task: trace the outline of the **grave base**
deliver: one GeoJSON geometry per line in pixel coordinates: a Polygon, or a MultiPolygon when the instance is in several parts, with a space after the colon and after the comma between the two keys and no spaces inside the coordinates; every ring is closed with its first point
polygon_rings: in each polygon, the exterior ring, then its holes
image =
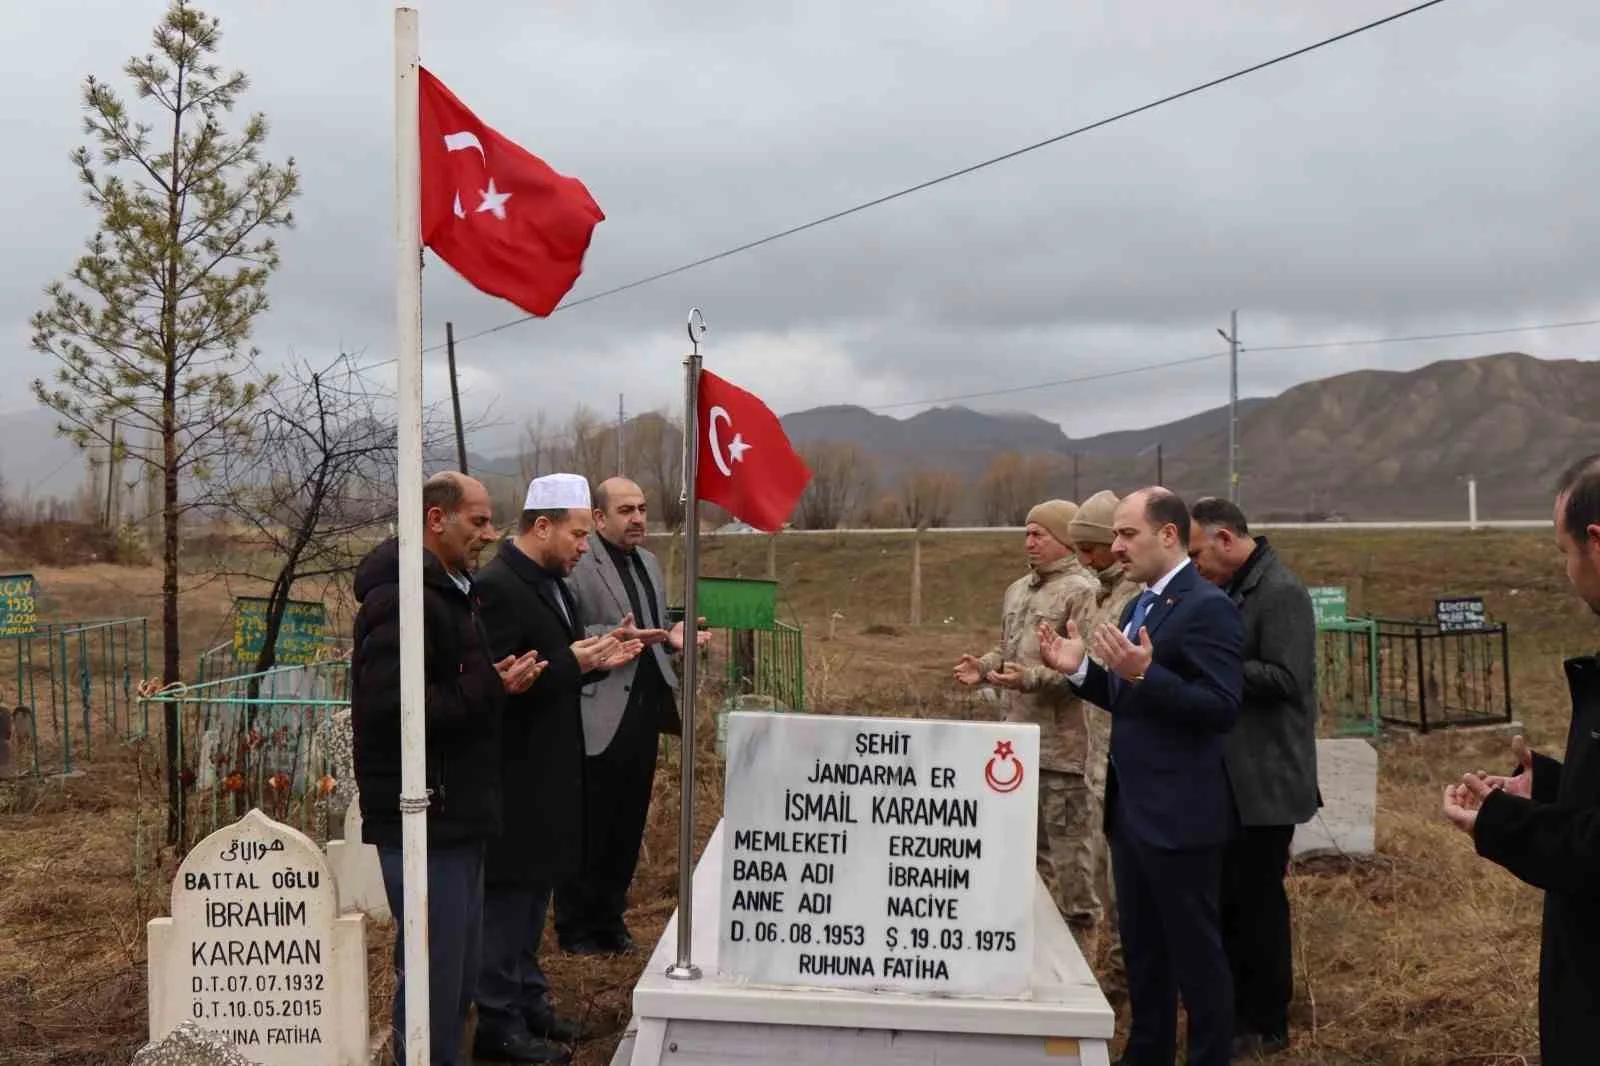
{"type": "Polygon", "coordinates": [[[676,981],[665,975],[676,956],[677,914],[667,925],[634,991],[634,1014],[610,1066],[686,1066],[740,1063],[875,1066],[909,1066],[941,1061],[981,1062],[989,1066],[1107,1066],[1116,1018],[1076,943],[1035,873],[1035,938],[1031,999],[999,1000],[837,990],[754,987],[718,975],[717,959],[724,832],[719,822],[694,873],[692,961],[703,971],[700,980],[676,981]]]}

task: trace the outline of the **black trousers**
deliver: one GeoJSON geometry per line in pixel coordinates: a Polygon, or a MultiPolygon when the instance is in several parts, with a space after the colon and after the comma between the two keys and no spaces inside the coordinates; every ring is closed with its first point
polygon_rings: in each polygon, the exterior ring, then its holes
{"type": "Polygon", "coordinates": [[[537,959],[551,890],[547,887],[490,887],[484,892],[482,960],[475,995],[478,1012],[478,1033],[484,1036],[504,1037],[527,1034],[526,1016],[545,1002],[549,986],[537,959]]]}
{"type": "Polygon", "coordinates": [[[1237,1031],[1287,1037],[1289,1007],[1293,993],[1293,978],[1290,909],[1284,885],[1294,826],[1253,826],[1240,828],[1224,854],[1221,916],[1224,942],[1235,987],[1235,1014],[1237,1031]]]}
{"type": "Polygon", "coordinates": [[[566,947],[592,937],[623,933],[628,890],[636,869],[651,800],[659,742],[656,714],[636,701],[628,707],[610,744],[601,754],[588,757],[585,762],[584,795],[585,842],[583,863],[578,875],[557,886],[555,895],[555,924],[560,943],[566,947]]]}
{"type": "Polygon", "coordinates": [[[1179,851],[1158,848],[1128,833],[1125,819],[1112,817],[1111,843],[1119,920],[1132,1017],[1128,1043],[1121,1061],[1132,1066],[1172,1066],[1175,1060],[1178,998],[1181,993],[1188,1019],[1188,1066],[1229,1066],[1233,1033],[1232,982],[1220,933],[1219,904],[1223,847],[1179,851]]]}

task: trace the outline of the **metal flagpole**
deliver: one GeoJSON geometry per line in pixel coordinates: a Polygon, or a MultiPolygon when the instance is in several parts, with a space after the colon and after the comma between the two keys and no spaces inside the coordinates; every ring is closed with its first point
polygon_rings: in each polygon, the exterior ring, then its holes
{"type": "Polygon", "coordinates": [[[419,58],[418,12],[413,8],[395,8],[395,133],[396,155],[395,222],[396,243],[398,455],[397,473],[400,600],[401,784],[399,803],[402,827],[406,1066],[426,1066],[429,1060],[429,982],[427,844],[424,707],[422,565],[422,412],[419,58]]]}
{"type": "Polygon", "coordinates": [[[697,481],[699,425],[698,416],[698,382],[702,361],[697,347],[707,328],[699,308],[690,309],[688,331],[693,350],[685,359],[684,477],[685,531],[684,572],[684,649],[682,676],[682,711],[679,854],[676,962],[665,971],[669,979],[694,980],[702,976],[699,968],[692,963],[692,865],[694,838],[694,764],[698,643],[697,638],[698,510],[697,481]]]}

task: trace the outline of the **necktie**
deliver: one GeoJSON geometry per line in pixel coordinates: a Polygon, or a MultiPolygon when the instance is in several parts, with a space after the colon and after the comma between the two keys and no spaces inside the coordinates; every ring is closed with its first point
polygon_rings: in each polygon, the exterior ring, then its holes
{"type": "Polygon", "coordinates": [[[1150,608],[1158,596],[1154,591],[1147,589],[1140,594],[1131,617],[1129,626],[1126,632],[1129,639],[1137,643],[1139,630],[1148,614],[1150,608]]]}

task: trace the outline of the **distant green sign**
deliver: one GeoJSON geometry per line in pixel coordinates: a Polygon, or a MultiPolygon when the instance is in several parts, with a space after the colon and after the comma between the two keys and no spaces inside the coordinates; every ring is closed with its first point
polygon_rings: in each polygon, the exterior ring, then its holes
{"type": "Polygon", "coordinates": [[[777,583],[769,580],[701,577],[697,584],[697,613],[706,619],[707,628],[766,630],[774,629],[777,583]]]}
{"type": "Polygon", "coordinates": [[[1344,587],[1321,586],[1308,588],[1312,602],[1317,625],[1345,622],[1348,614],[1347,591],[1344,587]]]}
{"type": "MultiPolygon", "coordinates": [[[[275,663],[282,665],[304,665],[314,662],[325,642],[326,608],[321,602],[289,601],[285,607],[276,641],[275,663]]],[[[266,636],[266,619],[269,599],[237,596],[234,607],[235,619],[233,645],[235,659],[252,660],[260,655],[266,636]]]]}
{"type": "Polygon", "coordinates": [[[35,633],[37,621],[37,603],[35,578],[30,574],[0,575],[0,638],[32,637],[35,633]]]}

